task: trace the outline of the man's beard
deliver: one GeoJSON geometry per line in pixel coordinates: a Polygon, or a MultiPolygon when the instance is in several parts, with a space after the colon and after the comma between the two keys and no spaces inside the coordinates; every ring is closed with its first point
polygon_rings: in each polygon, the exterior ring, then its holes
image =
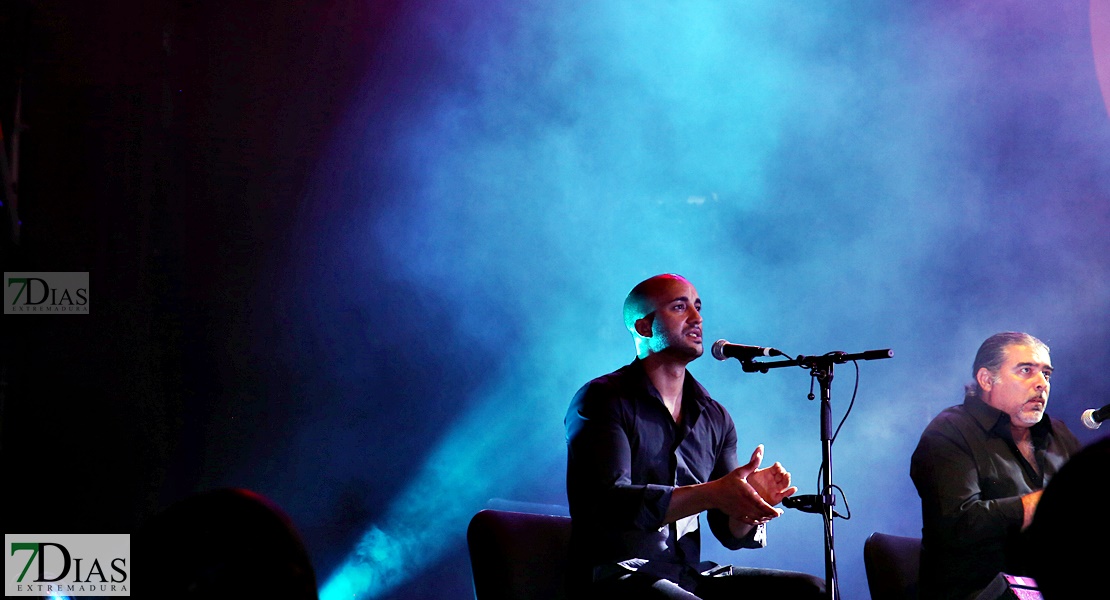
{"type": "Polygon", "coordinates": [[[695,344],[689,341],[684,336],[679,339],[680,343],[675,343],[676,341],[672,339],[668,340],[668,347],[663,351],[677,358],[685,359],[691,361],[700,357],[704,352],[704,346],[700,344],[695,344]]]}
{"type": "Polygon", "coordinates": [[[1044,414],[1044,410],[1037,411],[1029,410],[1020,410],[1016,415],[1018,420],[1029,425],[1034,425],[1040,422],[1043,418],[1044,414]]]}

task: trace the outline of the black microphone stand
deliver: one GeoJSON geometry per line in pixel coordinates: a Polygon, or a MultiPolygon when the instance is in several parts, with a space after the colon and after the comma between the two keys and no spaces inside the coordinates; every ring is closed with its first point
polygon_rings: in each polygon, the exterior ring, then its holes
{"type": "Polygon", "coordinates": [[[832,435],[831,386],[834,376],[834,365],[852,361],[893,358],[893,350],[883,349],[851,354],[838,351],[819,356],[799,356],[795,359],[770,362],[741,361],[742,371],[766,373],[772,368],[793,367],[809,368],[811,376],[817,379],[820,385],[820,431],[822,446],[822,479],[820,493],[811,505],[799,508],[806,512],[819,512],[824,517],[824,532],[826,588],[829,600],[839,600],[834,543],[834,531],[833,524],[835,500],[832,481],[832,435]]]}

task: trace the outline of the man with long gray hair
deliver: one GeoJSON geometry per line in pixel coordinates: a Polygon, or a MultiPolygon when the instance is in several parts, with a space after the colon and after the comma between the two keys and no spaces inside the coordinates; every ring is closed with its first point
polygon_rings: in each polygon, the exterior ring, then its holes
{"type": "Polygon", "coordinates": [[[910,474],[922,501],[921,599],[975,599],[999,574],[1024,575],[1027,569],[1021,550],[1023,530],[1030,525],[1045,484],[1081,446],[1066,424],[1045,414],[1053,369],[1047,345],[1025,332],[1001,332],[990,337],[981,344],[972,367],[973,382],[966,387],[963,404],[946,408],[926,427],[912,456],[910,474]]]}

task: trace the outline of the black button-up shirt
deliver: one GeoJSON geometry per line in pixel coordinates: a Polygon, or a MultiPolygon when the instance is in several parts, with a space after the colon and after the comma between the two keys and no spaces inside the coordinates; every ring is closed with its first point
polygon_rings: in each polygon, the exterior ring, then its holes
{"type": "Polygon", "coordinates": [[[966,396],[963,404],[944,409],[925,429],[911,459],[910,475],[922,500],[923,544],[921,563],[921,590],[923,598],[964,598],[986,586],[1000,572],[1015,575],[1024,574],[1021,562],[1021,527],[1024,516],[1021,496],[1044,488],[1048,481],[1080,446],[1076,437],[1062,422],[1047,416],[1031,428],[1037,471],[1025,460],[1013,440],[1009,415],[991,407],[975,396],[966,396]]]}
{"type": "MultiPolygon", "coordinates": [[[[691,572],[708,566],[700,563],[699,515],[668,524],[663,524],[674,487],[714,481],[737,467],[735,424],[723,406],[712,399],[687,371],[683,390],[681,423],[676,423],[638,360],[584,385],[575,396],[565,418],[568,449],[567,492],[572,520],[571,563],[579,579],[601,578],[615,569],[636,570],[686,585],[691,572]]],[[[731,535],[725,513],[711,509],[707,514],[711,530],[728,549],[763,547],[765,540],[763,525],[741,540],[731,535]]]]}

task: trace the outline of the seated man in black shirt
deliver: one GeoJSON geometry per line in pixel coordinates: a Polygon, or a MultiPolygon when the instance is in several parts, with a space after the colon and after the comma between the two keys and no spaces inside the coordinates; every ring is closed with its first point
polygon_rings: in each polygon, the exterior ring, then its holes
{"type": "Polygon", "coordinates": [[[758,445],[747,464],[738,465],[736,430],[729,414],[686,370],[686,365],[703,354],[701,302],[692,283],[677,275],[658,275],[639,284],[629,293],[624,306],[624,322],[634,338],[637,357],[631,364],[587,384],[575,395],[565,419],[568,449],[567,489],[572,520],[570,597],[642,598],[733,598],[772,594],[787,598],[824,598],[824,582],[812,575],[767,569],[745,569],[700,562],[700,513],[708,510],[708,524],[719,541],[730,549],[764,547],[766,523],[783,513],[774,506],[795,492],[788,472],[778,463],[762,469],[763,447],[758,445]]]}
{"type": "Polygon", "coordinates": [[[1053,369],[1047,345],[1027,333],[1006,332],[993,335],[982,343],[971,370],[975,381],[967,386],[963,404],[946,408],[927,426],[911,459],[910,475],[922,500],[922,551],[920,571],[922,599],[974,599],[1000,573],[1027,576],[1020,532],[1030,525],[1045,484],[1080,447],[1077,439],[1064,423],[1045,414],[1053,369]]]}

